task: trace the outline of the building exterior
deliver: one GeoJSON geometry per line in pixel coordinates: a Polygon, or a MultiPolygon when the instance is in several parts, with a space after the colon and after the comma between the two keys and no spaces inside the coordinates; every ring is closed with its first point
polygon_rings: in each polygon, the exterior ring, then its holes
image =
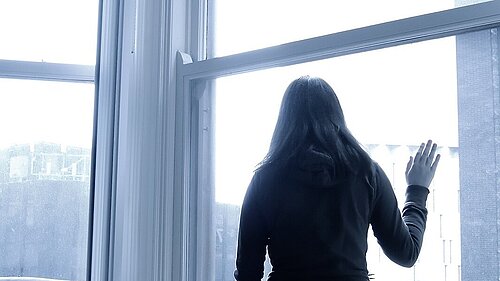
{"type": "Polygon", "coordinates": [[[75,147],[65,147],[59,144],[49,143],[36,143],[34,144],[24,144],[12,146],[0,152],[0,184],[7,183],[41,180],[78,181],[89,182],[90,174],[90,149],[75,147]]]}
{"type": "Polygon", "coordinates": [[[85,280],[87,247],[88,243],[87,238],[89,219],[89,192],[90,150],[73,147],[61,147],[61,145],[45,143],[12,146],[0,153],[0,276],[33,276],[64,280],[85,280]]]}

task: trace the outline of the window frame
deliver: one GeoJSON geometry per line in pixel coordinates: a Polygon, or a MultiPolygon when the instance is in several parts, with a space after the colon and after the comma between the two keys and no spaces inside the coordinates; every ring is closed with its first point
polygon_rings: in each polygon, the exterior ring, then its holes
{"type": "MultiPolygon", "coordinates": [[[[54,63],[31,61],[9,60],[0,59],[0,78],[34,80],[51,81],[77,83],[95,83],[95,72],[96,68],[94,65],[54,63]]],[[[87,239],[87,260],[86,258],[87,268],[86,275],[88,280],[90,280],[90,266],[92,242],[93,216],[94,176],[94,168],[91,168],[90,183],[89,209],[89,219],[87,239]]],[[[94,153],[95,133],[93,133],[92,142],[91,162],[95,162],[94,161],[94,153]]],[[[95,124],[95,120],[88,121],[95,124]]],[[[94,163],[90,164],[94,167],[94,163]]],[[[94,92],[94,99],[95,97],[95,90],[94,92]]]]}
{"type": "MultiPolygon", "coordinates": [[[[31,61],[7,60],[0,59],[0,78],[49,81],[77,83],[95,83],[95,72],[96,68],[94,65],[76,64],[54,63],[31,61]]],[[[94,187],[94,167],[94,145],[92,145],[90,185],[89,208],[89,221],[87,227],[89,231],[87,235],[87,271],[85,274],[90,281],[90,266],[92,242],[92,222],[94,187]]],[[[91,141],[95,144],[95,132],[91,141]]],[[[95,124],[95,120],[88,120],[95,124]]],[[[95,96],[95,90],[93,94],[95,96]]]]}
{"type": "Polygon", "coordinates": [[[183,266],[186,262],[180,258],[184,249],[177,226],[182,224],[180,214],[174,207],[177,196],[173,191],[175,182],[174,172],[177,166],[172,160],[177,156],[175,140],[176,123],[175,60],[177,50],[191,53],[194,58],[201,59],[206,57],[205,47],[207,2],[202,0],[169,0],[155,1],[133,0],[100,0],[99,5],[97,54],[95,67],[66,64],[0,60],[0,77],[75,82],[95,82],[94,128],[92,154],[91,189],[87,280],[103,281],[108,280],[185,280],[183,266]]]}
{"type": "Polygon", "coordinates": [[[206,2],[202,0],[166,0],[156,1],[134,0],[127,1],[115,0],[100,0],[100,28],[96,74],[96,84],[98,100],[96,104],[95,149],[95,187],[92,250],[89,280],[101,281],[110,280],[185,280],[187,262],[183,253],[186,246],[179,235],[185,231],[182,227],[182,214],[175,207],[178,196],[173,190],[178,181],[174,175],[178,168],[175,136],[178,131],[175,88],[175,58],[177,50],[191,53],[194,58],[201,59],[205,57],[204,45],[205,33],[206,2]]]}
{"type": "MultiPolygon", "coordinates": [[[[187,54],[179,51],[177,55],[176,84],[178,127],[176,134],[176,165],[174,193],[179,194],[174,206],[181,216],[179,227],[183,250],[181,254],[184,262],[181,270],[185,272],[182,281],[202,280],[199,276],[214,276],[215,259],[212,255],[215,233],[212,202],[214,198],[213,161],[213,127],[212,94],[213,88],[212,79],[241,73],[297,64],[423,41],[461,34],[500,26],[500,0],[490,1],[383,23],[288,43],[276,46],[220,57],[198,60],[194,60],[187,54]]],[[[214,38],[208,38],[208,44],[214,38]]]]}
{"type": "Polygon", "coordinates": [[[36,80],[47,80],[71,82],[83,82],[94,83],[95,71],[95,67],[91,65],[69,64],[26,61],[6,60],[0,60],[0,77],[5,78],[25,79],[36,80]]]}

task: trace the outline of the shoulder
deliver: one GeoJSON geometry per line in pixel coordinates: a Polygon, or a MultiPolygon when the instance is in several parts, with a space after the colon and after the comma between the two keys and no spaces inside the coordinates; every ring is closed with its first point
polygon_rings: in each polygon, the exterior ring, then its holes
{"type": "Polygon", "coordinates": [[[254,173],[248,189],[256,193],[263,194],[267,194],[267,196],[272,193],[279,189],[287,183],[285,181],[289,178],[287,170],[282,165],[278,165],[273,163],[269,163],[258,167],[254,173]]]}
{"type": "Polygon", "coordinates": [[[273,163],[267,163],[258,167],[255,171],[254,174],[254,179],[258,180],[262,182],[268,182],[278,178],[283,175],[287,173],[288,168],[286,167],[290,166],[286,164],[271,162],[273,163]]]}
{"type": "Polygon", "coordinates": [[[390,187],[392,186],[386,174],[380,165],[376,161],[372,160],[370,164],[366,168],[363,173],[365,174],[359,177],[363,177],[365,182],[370,186],[371,190],[376,194],[382,189],[389,186],[390,187]]]}

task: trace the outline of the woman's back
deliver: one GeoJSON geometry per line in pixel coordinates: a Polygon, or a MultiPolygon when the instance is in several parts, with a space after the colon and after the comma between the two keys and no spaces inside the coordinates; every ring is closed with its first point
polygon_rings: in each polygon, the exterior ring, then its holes
{"type": "MultiPolygon", "coordinates": [[[[318,161],[303,165],[303,163],[295,163],[284,168],[268,166],[259,170],[256,175],[259,184],[255,186],[255,191],[260,198],[262,214],[267,222],[269,235],[268,250],[273,267],[270,280],[289,280],[300,276],[299,280],[321,280],[321,276],[330,278],[350,275],[358,280],[366,280],[367,273],[365,257],[367,249],[367,242],[366,237],[369,225],[370,207],[373,200],[374,191],[364,176],[352,176],[340,179],[333,178],[328,171],[332,168],[325,162],[318,161]]],[[[313,153],[308,160],[312,160],[318,153],[313,153]]]]}
{"type": "Polygon", "coordinates": [[[434,160],[436,145],[429,141],[426,146],[422,144],[414,159],[410,158],[406,172],[408,184],[404,209],[400,212],[391,184],[382,170],[361,147],[346,127],[340,104],[332,88],[323,80],[306,76],[293,81],[285,93],[269,151],[251,181],[242,205],[235,276],[236,280],[257,281],[262,279],[266,248],[269,254],[272,266],[269,281],[320,280],[368,281],[366,259],[368,226],[372,226],[373,231],[386,255],[395,262],[403,266],[410,266],[414,264],[421,248],[427,213],[425,203],[429,192],[427,188],[433,177],[439,156],[434,160]]]}

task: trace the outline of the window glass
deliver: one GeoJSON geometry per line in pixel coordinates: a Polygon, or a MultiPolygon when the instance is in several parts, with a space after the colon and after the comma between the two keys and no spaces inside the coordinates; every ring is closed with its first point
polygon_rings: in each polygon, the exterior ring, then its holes
{"type": "MultiPolygon", "coordinates": [[[[460,206],[458,89],[461,84],[471,82],[456,80],[461,70],[457,66],[457,58],[470,65],[478,61],[457,54],[457,44],[455,36],[442,39],[407,45],[292,66],[225,77],[216,80],[215,101],[215,169],[216,229],[215,280],[231,280],[235,265],[239,213],[244,194],[257,164],[263,159],[269,146],[283,93],[290,82],[302,75],[318,76],[326,80],[335,90],[343,108],[347,124],[353,134],[385,171],[391,181],[400,204],[404,201],[404,194],[406,187],[404,172],[409,156],[415,153],[419,144],[430,138],[439,144],[438,152],[442,154],[440,166],[432,185],[427,205],[429,212],[427,229],[421,255],[416,265],[409,269],[399,267],[386,258],[370,230],[369,235],[368,268],[377,280],[460,280],[461,266],[460,206]]],[[[270,270],[267,264],[266,273],[270,270]]],[[[484,80],[490,83],[494,80],[484,80]]]]}
{"type": "Polygon", "coordinates": [[[95,65],[95,56],[97,32],[98,1],[76,0],[2,0],[0,4],[0,36],[2,43],[0,47],[0,59],[11,60],[80,64],[95,65]]]}
{"type": "Polygon", "coordinates": [[[0,253],[0,277],[21,277],[46,278],[57,280],[85,280],[87,268],[87,253],[89,210],[90,166],[90,153],[92,140],[94,84],[6,79],[0,79],[0,133],[0,225],[0,253]]]}
{"type": "Polygon", "coordinates": [[[456,7],[487,1],[481,0],[477,1],[473,0],[457,1],[452,0],[400,1],[396,0],[368,1],[364,0],[346,1],[314,0],[309,1],[295,0],[257,0],[253,1],[235,0],[214,0],[209,2],[214,10],[212,21],[214,40],[214,49],[213,54],[217,57],[266,47],[352,29],[380,23],[450,9],[456,7]]]}

